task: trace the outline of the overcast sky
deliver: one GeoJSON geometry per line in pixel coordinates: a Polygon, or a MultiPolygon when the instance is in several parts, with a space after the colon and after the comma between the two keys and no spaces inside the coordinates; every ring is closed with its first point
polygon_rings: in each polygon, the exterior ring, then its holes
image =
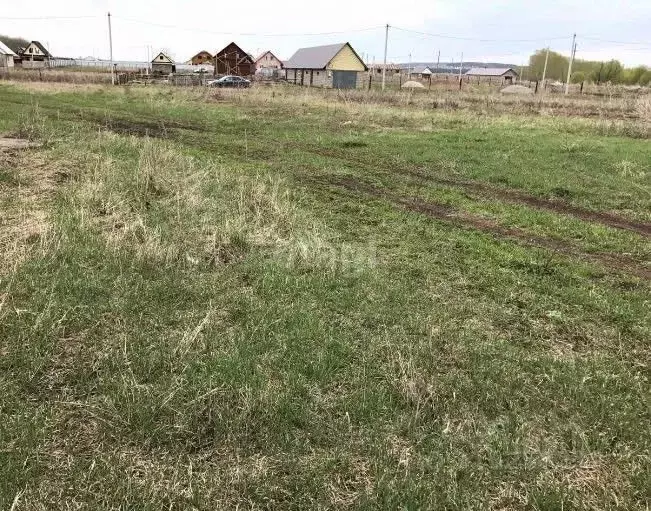
{"type": "Polygon", "coordinates": [[[555,50],[569,55],[572,33],[577,32],[578,58],[601,59],[617,58],[627,65],[643,64],[651,67],[651,0],[376,0],[369,2],[345,0],[311,3],[303,0],[228,2],[197,0],[160,0],[154,4],[137,0],[31,0],[27,3],[4,1],[0,14],[0,33],[40,40],[57,56],[76,57],[94,56],[107,59],[109,53],[106,13],[110,10],[113,16],[114,59],[119,60],[147,60],[149,45],[155,52],[166,48],[180,63],[204,48],[213,53],[234,39],[244,50],[256,55],[268,48],[285,60],[299,47],[349,41],[358,52],[380,63],[383,54],[385,22],[393,25],[389,37],[389,61],[407,62],[411,53],[413,61],[434,61],[437,51],[441,51],[441,61],[460,61],[462,51],[466,60],[499,61],[523,65],[533,51],[548,45],[555,50]],[[74,16],[91,16],[83,19],[13,19],[27,16],[51,17],[74,16]],[[439,35],[433,36],[403,31],[399,28],[439,35]]]}

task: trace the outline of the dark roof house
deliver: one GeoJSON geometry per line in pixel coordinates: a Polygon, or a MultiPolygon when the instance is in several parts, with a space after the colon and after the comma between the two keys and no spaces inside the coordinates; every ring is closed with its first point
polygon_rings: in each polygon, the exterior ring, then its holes
{"type": "Polygon", "coordinates": [[[236,43],[232,42],[221,50],[217,52],[214,59],[215,71],[215,75],[228,75],[249,76],[255,74],[255,64],[252,56],[243,50],[236,44],[236,43]]]}
{"type": "Polygon", "coordinates": [[[37,41],[32,41],[28,46],[20,50],[19,56],[23,59],[36,60],[48,60],[53,57],[41,42],[37,41]]]}
{"type": "Polygon", "coordinates": [[[358,73],[368,69],[362,60],[349,43],[343,43],[299,49],[285,64],[287,71],[286,76],[288,81],[304,85],[341,88],[357,88],[359,81],[358,73]]]}

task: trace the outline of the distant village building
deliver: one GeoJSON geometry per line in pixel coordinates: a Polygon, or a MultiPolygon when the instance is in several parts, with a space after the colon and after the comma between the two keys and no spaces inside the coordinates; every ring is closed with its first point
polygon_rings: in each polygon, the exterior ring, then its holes
{"type": "Polygon", "coordinates": [[[512,83],[519,76],[517,72],[511,68],[499,68],[491,67],[489,68],[472,68],[466,72],[464,76],[471,77],[477,77],[478,81],[484,79],[490,82],[499,83],[512,83]]]}
{"type": "Polygon", "coordinates": [[[199,52],[190,59],[190,65],[213,65],[213,56],[209,52],[204,50],[199,52]]]}
{"type": "Polygon", "coordinates": [[[369,69],[348,42],[336,44],[299,49],[286,64],[286,78],[288,82],[307,86],[330,87],[340,89],[355,88],[362,85],[364,79],[361,73],[369,69]]]}
{"type": "Polygon", "coordinates": [[[410,78],[425,79],[430,78],[433,73],[431,69],[427,66],[417,66],[411,70],[410,74],[410,78]]]}
{"type": "Polygon", "coordinates": [[[14,68],[14,59],[19,56],[14,52],[0,40],[0,70],[8,70],[14,68]]]}
{"type": "Polygon", "coordinates": [[[33,41],[26,47],[20,50],[17,61],[25,68],[37,68],[48,67],[52,56],[48,50],[38,41],[33,41]]]}
{"type": "Polygon", "coordinates": [[[167,55],[163,52],[160,52],[151,62],[152,74],[167,75],[176,72],[176,66],[174,60],[167,55]]]}
{"type": "MultiPolygon", "coordinates": [[[[386,76],[396,76],[401,73],[401,69],[398,64],[390,63],[386,63],[386,76]]],[[[382,63],[367,63],[367,65],[369,72],[375,75],[382,75],[384,64],[382,63]]]]}
{"type": "Polygon", "coordinates": [[[256,74],[261,74],[266,76],[270,76],[278,73],[284,67],[283,62],[279,59],[270,51],[267,51],[263,53],[255,60],[256,74]]]}
{"type": "Polygon", "coordinates": [[[215,71],[215,75],[226,75],[249,76],[255,74],[255,64],[251,55],[244,51],[236,43],[232,42],[221,50],[217,52],[214,59],[215,71]]]}

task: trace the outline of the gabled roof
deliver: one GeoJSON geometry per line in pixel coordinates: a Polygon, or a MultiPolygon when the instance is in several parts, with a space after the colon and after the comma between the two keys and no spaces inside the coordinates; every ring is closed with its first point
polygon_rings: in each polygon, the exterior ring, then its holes
{"type": "Polygon", "coordinates": [[[2,54],[17,57],[17,54],[15,53],[7,46],[1,41],[0,42],[0,54],[2,54]]]}
{"type": "Polygon", "coordinates": [[[201,51],[200,51],[196,54],[192,56],[189,60],[194,59],[194,58],[199,56],[202,54],[207,54],[211,56],[211,59],[213,56],[209,51],[203,50],[201,51]]]}
{"type": "Polygon", "coordinates": [[[511,68],[499,68],[492,67],[488,68],[472,68],[465,73],[466,75],[477,76],[502,76],[509,71],[514,72],[517,76],[517,72],[511,68]]]}
{"type": "Polygon", "coordinates": [[[262,58],[268,54],[269,54],[274,58],[283,64],[282,63],[282,61],[277,57],[269,50],[268,50],[259,55],[255,60],[256,65],[262,58]]]}
{"type": "Polygon", "coordinates": [[[166,64],[174,64],[174,60],[167,55],[167,54],[161,51],[152,59],[151,63],[160,63],[162,62],[166,64]],[[164,57],[164,62],[159,59],[160,55],[164,57]]]}
{"type": "Polygon", "coordinates": [[[24,49],[26,50],[29,46],[33,44],[33,45],[37,46],[44,56],[48,57],[52,57],[52,56],[48,50],[38,41],[31,41],[30,45],[29,45],[24,49]]]}
{"type": "Polygon", "coordinates": [[[220,51],[216,52],[215,57],[216,58],[220,56],[228,56],[235,52],[225,52],[229,47],[233,46],[236,48],[236,52],[241,62],[241,59],[245,58],[249,60],[252,65],[253,63],[253,57],[249,54],[243,50],[235,43],[231,42],[220,51]]]}
{"type": "Polygon", "coordinates": [[[348,42],[341,43],[329,45],[304,48],[299,49],[289,60],[284,67],[291,69],[325,69],[330,62],[345,46],[349,47],[366,68],[366,66],[348,42]]]}

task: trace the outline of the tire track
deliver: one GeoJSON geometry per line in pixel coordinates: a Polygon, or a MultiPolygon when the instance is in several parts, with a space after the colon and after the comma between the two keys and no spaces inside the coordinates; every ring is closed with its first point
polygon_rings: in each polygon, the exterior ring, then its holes
{"type": "Polygon", "coordinates": [[[478,231],[489,234],[498,239],[506,239],[515,241],[524,246],[547,249],[575,258],[597,264],[613,270],[634,275],[645,280],[651,280],[651,270],[635,260],[622,255],[603,253],[594,253],[586,252],[573,243],[534,235],[519,228],[502,226],[491,220],[476,216],[445,204],[424,201],[420,199],[401,196],[351,178],[319,178],[315,176],[304,176],[304,180],[319,185],[332,186],[376,199],[386,200],[394,205],[406,210],[419,213],[462,229],[478,231]]]}
{"type": "Polygon", "coordinates": [[[500,187],[476,181],[462,180],[433,176],[417,169],[401,167],[396,168],[377,162],[371,162],[339,153],[339,151],[299,144],[290,144],[297,148],[323,157],[334,158],[374,171],[380,170],[393,175],[397,173],[428,182],[461,189],[481,198],[496,199],[515,204],[523,205],[536,209],[574,217],[590,223],[597,223],[613,228],[633,232],[646,237],[651,237],[651,223],[630,219],[611,213],[595,211],[583,207],[570,204],[564,201],[548,199],[531,195],[516,189],[500,187]]]}

